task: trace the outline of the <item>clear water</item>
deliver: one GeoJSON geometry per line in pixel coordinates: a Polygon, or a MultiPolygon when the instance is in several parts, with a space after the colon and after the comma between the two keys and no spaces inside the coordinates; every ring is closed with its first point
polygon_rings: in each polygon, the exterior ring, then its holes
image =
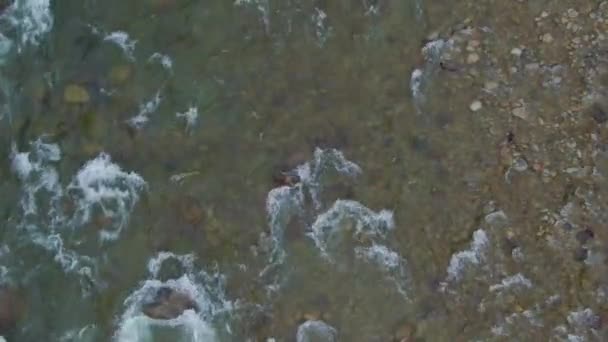
{"type": "Polygon", "coordinates": [[[337,1],[271,0],[186,0],[102,1],[0,0],[0,286],[0,334],[8,341],[596,341],[608,340],[606,179],[607,175],[606,40],[608,36],[608,3],[593,1],[505,1],[341,0],[337,1]],[[167,319],[151,318],[145,311],[160,289],[181,294],[192,306],[167,319]]]}

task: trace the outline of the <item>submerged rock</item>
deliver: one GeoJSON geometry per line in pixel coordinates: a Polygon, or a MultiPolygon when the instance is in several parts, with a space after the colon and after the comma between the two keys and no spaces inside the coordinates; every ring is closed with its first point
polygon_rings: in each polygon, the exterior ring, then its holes
{"type": "Polygon", "coordinates": [[[90,101],[90,96],[84,87],[77,85],[73,84],[67,86],[64,91],[64,101],[70,104],[82,104],[86,103],[90,101]]]}
{"type": "Polygon", "coordinates": [[[154,299],[152,302],[144,304],[141,311],[147,316],[154,319],[161,319],[165,320],[172,319],[179,317],[184,311],[189,310],[199,311],[198,305],[196,303],[191,297],[185,294],[168,287],[162,287],[158,289],[154,299]]]}
{"type": "Polygon", "coordinates": [[[18,322],[22,319],[25,313],[25,304],[24,300],[18,292],[17,290],[7,287],[0,287],[0,335],[3,335],[12,330],[16,327],[18,322]]]}
{"type": "Polygon", "coordinates": [[[297,342],[337,342],[337,333],[336,329],[330,326],[323,321],[315,320],[310,320],[301,324],[298,328],[296,338],[297,342]]]}

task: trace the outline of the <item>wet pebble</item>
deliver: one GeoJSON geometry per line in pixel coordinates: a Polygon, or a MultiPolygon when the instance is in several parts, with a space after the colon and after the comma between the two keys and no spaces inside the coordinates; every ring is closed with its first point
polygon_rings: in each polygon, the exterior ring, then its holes
{"type": "Polygon", "coordinates": [[[476,100],[472,102],[469,107],[471,111],[476,112],[482,109],[483,106],[481,102],[482,101],[476,100]]]}

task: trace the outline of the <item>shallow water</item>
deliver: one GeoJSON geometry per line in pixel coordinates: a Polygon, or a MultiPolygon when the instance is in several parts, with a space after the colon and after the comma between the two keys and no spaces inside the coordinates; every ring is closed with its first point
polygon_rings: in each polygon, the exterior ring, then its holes
{"type": "Polygon", "coordinates": [[[226,1],[155,0],[135,1],[0,0],[0,214],[0,333],[9,341],[532,341],[601,341],[608,338],[608,289],[606,281],[606,180],[608,103],[606,97],[608,1],[467,1],[379,0],[301,1],[248,0],[226,1]],[[169,319],[148,318],[146,310],[161,288],[188,297],[192,307],[169,319]]]}

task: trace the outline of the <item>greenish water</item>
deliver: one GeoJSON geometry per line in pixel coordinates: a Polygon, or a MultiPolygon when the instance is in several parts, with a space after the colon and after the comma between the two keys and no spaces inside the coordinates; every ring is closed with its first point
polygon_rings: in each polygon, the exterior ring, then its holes
{"type": "Polygon", "coordinates": [[[71,1],[17,0],[0,3],[0,82],[0,210],[0,333],[9,341],[540,341],[601,341],[607,339],[606,217],[606,48],[608,4],[595,1],[326,1],[220,0],[71,1]],[[147,318],[146,309],[159,289],[169,288],[187,297],[190,309],[169,320],[147,318]]]}

